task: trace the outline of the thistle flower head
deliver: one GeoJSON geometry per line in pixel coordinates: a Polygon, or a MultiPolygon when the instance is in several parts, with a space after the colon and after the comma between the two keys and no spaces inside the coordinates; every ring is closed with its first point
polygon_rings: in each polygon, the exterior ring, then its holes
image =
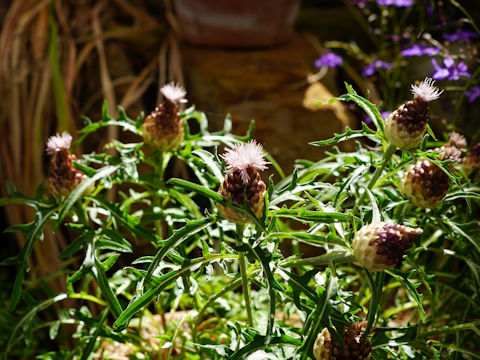
{"type": "Polygon", "coordinates": [[[439,153],[437,157],[440,161],[448,160],[452,161],[454,163],[461,163],[462,159],[462,154],[461,150],[460,150],[454,146],[447,146],[437,149],[439,153]]]}
{"type": "Polygon", "coordinates": [[[65,132],[64,131],[61,135],[57,133],[56,135],[50,137],[47,142],[46,152],[50,155],[63,149],[68,149],[70,146],[72,141],[72,137],[69,133],[65,132]]]}
{"type": "Polygon", "coordinates": [[[268,162],[266,161],[262,152],[262,146],[252,140],[245,144],[236,144],[232,149],[227,149],[226,153],[221,156],[225,161],[227,165],[227,169],[228,173],[232,173],[236,171],[240,171],[240,177],[244,184],[247,184],[250,178],[248,173],[248,169],[263,170],[267,169],[268,162]]]}
{"type": "Polygon", "coordinates": [[[425,102],[429,102],[438,99],[443,92],[443,90],[440,90],[434,86],[435,81],[428,77],[418,85],[412,84],[411,87],[411,91],[415,98],[419,98],[425,102]]]}
{"type": "Polygon", "coordinates": [[[185,97],[186,93],[185,89],[179,85],[172,82],[171,83],[164,85],[160,90],[161,92],[165,97],[167,99],[171,102],[175,104],[179,103],[183,103],[187,101],[184,97],[185,97]]]}
{"type": "Polygon", "coordinates": [[[330,333],[328,328],[324,328],[318,335],[314,344],[313,352],[315,360],[324,360],[337,359],[341,360],[345,359],[366,360],[370,360],[372,348],[368,337],[363,338],[366,328],[366,321],[359,322],[351,323],[344,328],[343,337],[343,347],[330,333]]]}
{"type": "Polygon", "coordinates": [[[464,136],[456,132],[451,132],[449,135],[449,140],[447,144],[447,145],[452,146],[460,150],[465,150],[467,146],[467,142],[464,136]]]}
{"type": "Polygon", "coordinates": [[[381,271],[394,266],[401,262],[403,256],[412,245],[416,236],[423,231],[420,229],[416,229],[401,225],[379,222],[370,224],[364,226],[356,233],[352,244],[354,255],[362,266],[371,271],[381,271]]]}

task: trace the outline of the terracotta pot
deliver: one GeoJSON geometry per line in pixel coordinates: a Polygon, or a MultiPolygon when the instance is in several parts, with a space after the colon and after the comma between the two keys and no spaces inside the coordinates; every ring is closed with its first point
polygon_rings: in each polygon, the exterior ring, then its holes
{"type": "Polygon", "coordinates": [[[298,9],[300,4],[300,0],[174,0],[177,17],[179,21],[184,38],[187,42],[197,45],[203,45],[215,47],[259,47],[276,45],[286,42],[291,34],[298,9]]]}

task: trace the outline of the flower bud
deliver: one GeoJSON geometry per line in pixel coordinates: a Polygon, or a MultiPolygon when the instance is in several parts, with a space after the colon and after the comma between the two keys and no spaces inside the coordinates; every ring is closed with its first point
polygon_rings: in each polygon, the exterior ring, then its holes
{"type": "Polygon", "coordinates": [[[393,267],[400,263],[404,254],[412,245],[416,237],[423,230],[415,229],[401,225],[380,222],[363,226],[356,234],[352,243],[354,255],[360,264],[369,271],[382,271],[388,268],[393,267]]]}
{"type": "Polygon", "coordinates": [[[332,337],[328,329],[324,328],[320,334],[318,335],[314,345],[313,352],[316,360],[370,360],[372,348],[369,339],[363,337],[366,327],[366,321],[359,322],[352,323],[344,329],[343,339],[345,344],[343,347],[332,337]]]}
{"type": "MultiPolygon", "coordinates": [[[[49,172],[48,183],[48,188],[52,195],[57,198],[68,197],[73,190],[83,181],[87,179],[87,176],[81,171],[74,167],[73,162],[77,160],[77,157],[68,150],[71,144],[72,136],[65,132],[61,135],[52,136],[48,139],[46,153],[53,156],[49,172]]],[[[94,188],[93,184],[83,193],[86,195],[92,192],[94,188]]]]}
{"type": "Polygon", "coordinates": [[[426,131],[426,125],[428,120],[429,112],[428,103],[438,98],[442,92],[433,86],[434,82],[431,78],[427,78],[418,85],[412,85],[411,87],[414,98],[402,105],[387,118],[384,129],[386,137],[391,144],[403,149],[410,149],[419,145],[426,131]]]}
{"type": "Polygon", "coordinates": [[[434,208],[442,204],[442,200],[448,192],[450,184],[450,180],[447,174],[440,169],[436,164],[424,158],[408,168],[400,183],[400,191],[416,206],[422,208],[434,208]]]}
{"type": "Polygon", "coordinates": [[[152,113],[146,117],[142,126],[142,135],[145,142],[154,148],[163,151],[169,151],[178,147],[184,138],[184,128],[183,123],[178,112],[178,103],[185,102],[184,97],[186,93],[183,88],[173,83],[165,85],[160,89],[166,100],[156,108],[152,113]]]}
{"type": "Polygon", "coordinates": [[[463,160],[463,162],[462,166],[465,173],[469,175],[475,171],[476,170],[480,168],[480,143],[477,143],[477,144],[473,146],[471,150],[467,153],[463,160]]]}
{"type": "MultiPolygon", "coordinates": [[[[227,165],[227,173],[224,180],[219,189],[219,193],[226,199],[230,198],[233,203],[240,205],[245,201],[245,195],[249,206],[252,211],[257,217],[261,217],[263,209],[264,199],[264,195],[266,191],[266,185],[261,179],[257,170],[266,170],[267,164],[261,151],[262,147],[252,140],[250,143],[238,145],[231,149],[228,149],[226,154],[222,156],[227,165]]],[[[239,213],[232,208],[223,206],[218,204],[219,209],[224,217],[229,220],[238,223],[246,223],[252,221],[246,216],[239,213]]]]}

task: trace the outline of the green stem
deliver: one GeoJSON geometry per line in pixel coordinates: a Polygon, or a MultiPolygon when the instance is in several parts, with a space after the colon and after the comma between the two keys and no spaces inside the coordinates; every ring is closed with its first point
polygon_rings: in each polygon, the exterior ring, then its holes
{"type": "Polygon", "coordinates": [[[348,253],[344,252],[332,252],[330,253],[314,257],[307,258],[303,259],[296,259],[285,263],[283,266],[288,267],[292,267],[308,265],[327,265],[335,263],[349,263],[354,262],[356,258],[352,255],[348,253]]]}
{"type": "MultiPolygon", "coordinates": [[[[377,181],[381,175],[386,166],[397,149],[395,145],[391,144],[390,143],[386,151],[383,155],[381,163],[381,165],[377,167],[374,173],[367,186],[367,187],[370,191],[375,185],[377,181]]],[[[355,209],[362,205],[364,200],[367,195],[367,194],[366,190],[361,196],[355,206],[355,209]]]]}
{"type": "MultiPolygon", "coordinates": [[[[163,182],[164,172],[165,168],[164,163],[165,158],[164,156],[164,152],[159,152],[159,156],[156,156],[154,170],[155,176],[154,183],[160,186],[163,182]]],[[[162,220],[158,219],[154,221],[156,233],[162,240],[163,238],[163,231],[162,220]]],[[[162,209],[161,199],[158,193],[159,187],[154,190],[154,207],[158,207],[158,208],[162,209]]]]}
{"type": "Polygon", "coordinates": [[[378,307],[385,279],[385,273],[382,271],[376,273],[375,281],[373,280],[370,273],[365,269],[366,276],[370,289],[371,293],[371,297],[367,317],[367,323],[364,335],[362,336],[366,337],[369,333],[371,329],[375,324],[377,316],[378,307]]]}
{"type": "MultiPolygon", "coordinates": [[[[239,263],[242,282],[242,289],[244,297],[247,316],[248,325],[253,328],[253,320],[250,299],[250,291],[248,282],[248,278],[246,266],[246,260],[245,255],[243,251],[239,251],[239,263]]],[[[237,234],[239,239],[239,245],[243,245],[243,237],[244,225],[238,224],[236,226],[237,234]]]]}

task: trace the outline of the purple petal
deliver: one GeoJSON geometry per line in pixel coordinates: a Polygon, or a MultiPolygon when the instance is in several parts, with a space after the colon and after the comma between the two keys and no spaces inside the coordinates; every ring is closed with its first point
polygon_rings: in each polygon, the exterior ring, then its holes
{"type": "Polygon", "coordinates": [[[454,61],[453,59],[449,57],[445,57],[443,62],[446,68],[450,68],[451,67],[454,65],[454,61]]]}
{"type": "Polygon", "coordinates": [[[443,69],[439,68],[437,71],[432,74],[432,78],[435,80],[441,80],[449,77],[450,73],[447,69],[443,69]]]}
{"type": "Polygon", "coordinates": [[[473,101],[480,97],[480,86],[472,86],[469,90],[465,92],[465,94],[468,98],[469,103],[470,102],[474,102],[473,101]]]}
{"type": "Polygon", "coordinates": [[[401,51],[401,55],[407,57],[415,56],[419,56],[423,55],[422,48],[420,45],[416,44],[412,45],[412,46],[401,51]]]}
{"type": "Polygon", "coordinates": [[[373,75],[375,72],[375,66],[372,64],[368,64],[370,65],[365,66],[362,72],[362,74],[364,77],[368,77],[373,75]]]}
{"type": "Polygon", "coordinates": [[[427,47],[423,49],[423,53],[424,55],[433,56],[438,54],[439,52],[440,54],[440,50],[439,48],[431,47],[427,47]]]}
{"type": "Polygon", "coordinates": [[[395,5],[398,7],[408,7],[412,5],[413,5],[413,0],[396,0],[395,5]]]}
{"type": "Polygon", "coordinates": [[[328,52],[324,54],[315,62],[315,66],[319,68],[323,66],[332,67],[340,66],[343,64],[343,60],[340,56],[330,52],[328,52]]]}

